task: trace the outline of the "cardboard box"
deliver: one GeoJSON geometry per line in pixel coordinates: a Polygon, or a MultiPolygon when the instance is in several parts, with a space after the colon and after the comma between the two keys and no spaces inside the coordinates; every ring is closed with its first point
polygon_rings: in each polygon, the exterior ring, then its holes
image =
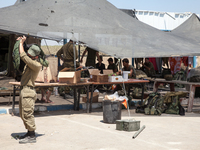
{"type": "Polygon", "coordinates": [[[78,70],[80,71],[76,71],[64,72],[59,72],[58,76],[59,82],[60,83],[69,83],[67,84],[75,83],[79,83],[81,79],[81,71],[83,70],[78,70]]]}
{"type": "MultiPolygon", "coordinates": [[[[92,102],[95,103],[99,102],[98,101],[99,93],[97,92],[93,92],[93,98],[92,102]]],[[[82,102],[85,102],[86,104],[87,100],[87,96],[83,96],[82,98],[82,102]]],[[[89,92],[89,101],[90,103],[91,93],[91,92],[89,92]]]]}
{"type": "Polygon", "coordinates": [[[111,82],[122,82],[123,80],[122,76],[108,76],[108,81],[111,82]]]}
{"type": "Polygon", "coordinates": [[[113,73],[113,71],[111,70],[103,70],[103,74],[100,74],[100,71],[97,69],[90,69],[88,70],[90,74],[90,81],[97,82],[108,82],[108,75],[113,73]]]}

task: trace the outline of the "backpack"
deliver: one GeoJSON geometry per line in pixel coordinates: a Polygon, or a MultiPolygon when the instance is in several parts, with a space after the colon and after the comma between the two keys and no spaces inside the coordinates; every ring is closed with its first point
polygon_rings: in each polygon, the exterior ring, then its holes
{"type": "Polygon", "coordinates": [[[170,114],[179,114],[179,108],[180,102],[179,101],[179,97],[177,94],[176,96],[172,96],[172,103],[169,104],[167,109],[166,109],[165,113],[170,114]]]}
{"type": "Polygon", "coordinates": [[[163,68],[162,74],[162,78],[164,78],[165,75],[171,75],[171,69],[169,69],[163,68]]]}
{"type": "Polygon", "coordinates": [[[164,97],[161,97],[160,93],[157,93],[155,97],[153,97],[153,98],[150,103],[149,103],[145,109],[145,114],[148,115],[160,115],[165,111],[166,107],[166,105],[164,103],[164,97]]]}
{"type": "Polygon", "coordinates": [[[156,97],[157,99],[157,95],[160,93],[153,93],[155,92],[149,94],[149,95],[144,101],[140,107],[139,105],[136,109],[136,113],[145,113],[145,108],[146,108],[150,105],[151,101],[155,99],[156,97]]]}
{"type": "MultiPolygon", "coordinates": [[[[164,111],[165,113],[165,111],[167,107],[168,106],[164,103],[165,97],[161,97],[161,96],[157,98],[154,103],[150,109],[148,114],[155,115],[161,115],[164,111]]],[[[149,111],[147,110],[146,110],[147,112],[149,111]]]]}
{"type": "Polygon", "coordinates": [[[188,79],[189,82],[200,82],[200,75],[195,75],[197,76],[193,76],[188,79]]]}
{"type": "MultiPolygon", "coordinates": [[[[174,75],[173,80],[187,81],[186,80],[186,73],[182,70],[180,71],[179,71],[174,75]]],[[[184,88],[186,86],[182,84],[175,83],[175,86],[180,88],[184,88]]]]}
{"type": "Polygon", "coordinates": [[[166,102],[168,107],[165,112],[165,113],[170,114],[177,114],[184,115],[185,113],[183,109],[184,109],[180,104],[179,98],[184,97],[188,94],[187,93],[181,92],[170,92],[166,94],[165,97],[165,104],[166,102]],[[179,111],[180,110],[182,111],[179,111]]]}

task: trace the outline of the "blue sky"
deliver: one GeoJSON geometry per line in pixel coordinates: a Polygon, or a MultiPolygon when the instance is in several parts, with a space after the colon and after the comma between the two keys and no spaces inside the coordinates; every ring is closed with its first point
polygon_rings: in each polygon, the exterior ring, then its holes
{"type": "MultiPolygon", "coordinates": [[[[200,14],[200,0],[107,0],[118,8],[130,9],[143,10],[149,10],[165,12],[190,12],[198,14],[200,14]]],[[[12,5],[17,1],[15,0],[0,0],[0,8],[12,5]]],[[[47,41],[48,45],[54,45],[58,43],[54,42],[48,42],[47,41]]],[[[42,46],[44,43],[45,42],[42,42],[42,46]]]]}

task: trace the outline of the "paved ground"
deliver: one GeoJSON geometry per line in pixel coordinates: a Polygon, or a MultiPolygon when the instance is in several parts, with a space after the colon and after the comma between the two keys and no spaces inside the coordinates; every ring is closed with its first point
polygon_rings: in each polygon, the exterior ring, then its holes
{"type": "MultiPolygon", "coordinates": [[[[23,135],[26,131],[19,116],[4,115],[0,114],[0,127],[1,131],[0,138],[0,149],[4,150],[21,149],[39,149],[43,150],[50,149],[85,150],[130,150],[134,149],[145,150],[155,150],[159,149],[174,150],[198,150],[200,146],[199,140],[200,138],[200,110],[199,108],[200,100],[199,98],[195,100],[195,104],[193,111],[196,113],[186,113],[186,116],[162,114],[162,116],[149,116],[141,114],[135,114],[135,109],[131,110],[131,117],[128,116],[127,110],[122,110],[122,119],[134,118],[142,122],[140,126],[146,125],[144,131],[135,139],[131,139],[135,132],[118,131],[115,124],[107,124],[102,122],[103,118],[102,109],[94,109],[95,112],[86,115],[85,110],[75,112],[71,110],[46,112],[38,112],[35,114],[36,118],[37,131],[37,144],[32,144],[20,145],[17,138],[19,135],[23,135]]],[[[36,103],[36,105],[48,106],[52,106],[69,104],[73,104],[73,97],[67,95],[66,100],[59,96],[52,95],[51,99],[55,103],[36,103]]],[[[11,102],[9,105],[10,96],[0,97],[0,108],[11,107],[11,102]]],[[[103,96],[101,94],[98,100],[102,101],[103,96]]],[[[8,81],[3,82],[4,87],[8,87],[6,85],[8,81]]],[[[40,98],[40,94],[38,94],[38,98],[40,98]]],[[[15,101],[19,101],[17,97],[15,101]]]]}
{"type": "Polygon", "coordinates": [[[169,115],[165,114],[161,116],[148,116],[141,114],[135,114],[133,109],[131,112],[131,117],[128,117],[127,109],[122,111],[122,119],[131,118],[141,121],[141,126],[146,125],[144,131],[135,139],[131,139],[135,132],[118,131],[115,124],[107,124],[102,122],[103,119],[101,110],[95,110],[97,111],[90,114],[87,114],[82,111],[77,112],[71,111],[64,111],[44,112],[34,115],[36,116],[37,134],[37,143],[22,145],[18,144],[17,136],[24,134],[25,130],[21,120],[18,116],[4,115],[0,115],[1,124],[0,145],[2,150],[21,149],[40,149],[42,150],[51,149],[84,150],[127,150],[132,149],[147,150],[155,150],[159,149],[166,150],[199,150],[200,145],[199,141],[200,135],[200,113],[186,113],[186,116],[169,115]]]}

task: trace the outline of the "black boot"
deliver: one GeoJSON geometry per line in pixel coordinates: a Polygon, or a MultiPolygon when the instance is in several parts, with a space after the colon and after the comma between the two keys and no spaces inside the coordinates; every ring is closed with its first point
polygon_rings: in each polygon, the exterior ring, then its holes
{"type": "Polygon", "coordinates": [[[26,131],[28,132],[24,135],[19,137],[19,139],[23,139],[28,136],[30,136],[30,131],[26,131]]]}
{"type": "Polygon", "coordinates": [[[26,135],[24,138],[23,138],[19,140],[20,145],[21,144],[32,143],[36,143],[36,140],[35,131],[28,131],[27,137],[26,135]]]}

